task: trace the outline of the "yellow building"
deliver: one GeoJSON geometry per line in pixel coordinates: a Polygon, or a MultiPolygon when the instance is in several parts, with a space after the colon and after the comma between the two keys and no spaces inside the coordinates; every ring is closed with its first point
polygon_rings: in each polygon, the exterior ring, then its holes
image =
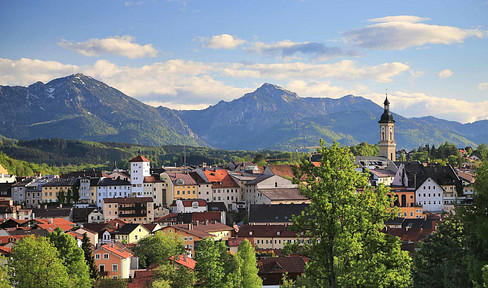
{"type": "Polygon", "coordinates": [[[186,199],[198,199],[198,185],[196,182],[189,174],[173,172],[169,172],[161,174],[161,179],[164,183],[163,192],[166,188],[166,205],[168,206],[172,204],[173,200],[186,199]]]}
{"type": "Polygon", "coordinates": [[[61,191],[63,191],[66,198],[69,189],[72,196],[73,189],[76,179],[54,178],[42,187],[42,191],[41,195],[42,199],[41,202],[58,202],[58,196],[61,191]]]}
{"type": "Polygon", "coordinates": [[[116,232],[115,233],[115,240],[122,243],[131,244],[136,244],[142,239],[150,235],[151,234],[149,230],[147,228],[140,224],[125,224],[116,232]]]}

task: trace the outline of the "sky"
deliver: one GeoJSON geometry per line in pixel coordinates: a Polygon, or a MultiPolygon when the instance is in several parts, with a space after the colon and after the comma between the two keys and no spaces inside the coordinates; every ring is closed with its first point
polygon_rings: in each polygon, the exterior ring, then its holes
{"type": "Polygon", "coordinates": [[[381,105],[387,92],[391,103],[391,111],[407,117],[431,116],[466,123],[488,118],[488,0],[442,1],[317,1],[313,0],[251,1],[134,0],[130,1],[0,1],[0,85],[28,85],[38,81],[46,82],[80,72],[102,81],[147,104],[178,109],[203,109],[222,100],[230,101],[253,91],[264,83],[271,83],[297,93],[300,97],[325,97],[338,98],[350,94],[367,98],[381,105]]]}

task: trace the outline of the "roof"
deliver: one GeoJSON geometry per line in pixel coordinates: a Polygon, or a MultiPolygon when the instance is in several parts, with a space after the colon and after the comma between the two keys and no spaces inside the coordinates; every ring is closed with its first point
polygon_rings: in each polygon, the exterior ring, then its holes
{"type": "Polygon", "coordinates": [[[394,177],[396,173],[395,173],[392,171],[385,169],[372,169],[374,170],[370,170],[369,172],[375,175],[379,178],[381,178],[394,177]]]}
{"type": "Polygon", "coordinates": [[[119,245],[111,243],[109,244],[102,245],[99,249],[95,250],[103,249],[107,251],[111,252],[120,257],[125,259],[126,258],[132,257],[134,255],[128,249],[120,245],[119,245]]]}
{"type": "Polygon", "coordinates": [[[0,174],[9,174],[9,173],[6,168],[4,168],[0,163],[0,174]]]}
{"type": "Polygon", "coordinates": [[[227,170],[223,169],[215,169],[217,168],[210,170],[206,169],[202,171],[205,175],[207,177],[208,181],[212,183],[212,188],[238,188],[239,186],[228,173],[227,170]]]}
{"type": "Polygon", "coordinates": [[[97,186],[130,186],[131,184],[129,181],[120,179],[115,179],[104,177],[105,178],[101,178],[96,185],[97,186]]]}
{"type": "Polygon", "coordinates": [[[269,225],[242,225],[237,233],[238,237],[246,237],[250,236],[255,237],[296,237],[296,232],[289,230],[287,225],[279,224],[273,224],[269,225]]]}
{"type": "Polygon", "coordinates": [[[284,165],[286,164],[280,165],[275,165],[271,164],[267,166],[273,173],[275,175],[281,176],[287,178],[292,178],[294,177],[293,172],[293,166],[291,165],[284,165]]]}
{"type": "Polygon", "coordinates": [[[384,102],[384,111],[378,123],[395,123],[395,121],[393,118],[393,116],[389,109],[389,107],[390,101],[389,103],[387,96],[384,102]]]}
{"type": "Polygon", "coordinates": [[[72,208],[62,208],[55,207],[46,209],[40,208],[38,209],[33,207],[32,212],[35,218],[54,218],[65,217],[69,217],[72,208]]]}
{"type": "Polygon", "coordinates": [[[197,172],[190,172],[189,175],[195,180],[197,184],[204,184],[209,182],[205,182],[207,181],[201,177],[197,172]]]}
{"type": "Polygon", "coordinates": [[[265,204],[251,204],[249,212],[249,223],[269,223],[278,222],[282,223],[291,221],[292,215],[300,215],[302,211],[309,207],[309,204],[300,204],[279,204],[275,205],[265,204]]]}
{"type": "MultiPolygon", "coordinates": [[[[196,265],[196,261],[194,259],[187,257],[185,256],[187,255],[178,255],[175,261],[175,262],[192,270],[194,270],[196,265]]],[[[171,255],[170,260],[174,260],[174,256],[172,256],[171,255]]]]}
{"type": "Polygon", "coordinates": [[[300,192],[298,188],[271,188],[269,189],[259,189],[258,191],[268,198],[269,199],[273,201],[286,200],[301,200],[308,201],[308,198],[300,194],[300,192]]]}
{"type": "Polygon", "coordinates": [[[475,178],[474,175],[468,172],[458,171],[458,177],[467,181],[471,183],[473,183],[475,182],[475,178]]]}
{"type": "Polygon", "coordinates": [[[129,161],[130,162],[150,162],[150,160],[141,155],[139,156],[138,156],[129,161]]]}
{"type": "Polygon", "coordinates": [[[190,176],[191,175],[186,173],[166,172],[170,179],[174,185],[197,185],[197,183],[194,178],[190,176]]]}
{"type": "Polygon", "coordinates": [[[274,176],[276,175],[261,175],[257,177],[250,181],[245,184],[247,185],[255,185],[265,180],[274,176]]]}
{"type": "Polygon", "coordinates": [[[199,223],[191,224],[193,223],[187,224],[179,224],[168,226],[183,231],[187,233],[195,235],[201,238],[209,237],[213,236],[209,233],[213,232],[226,231],[232,231],[233,228],[216,221],[211,222],[207,222],[199,223]]]}
{"type": "MultiPolygon", "coordinates": [[[[207,205],[207,201],[202,199],[182,199],[176,201],[181,201],[184,207],[192,207],[192,203],[197,202],[199,207],[206,207],[207,205]]],[[[174,202],[169,206],[176,206],[176,202],[174,202]]]]}
{"type": "Polygon", "coordinates": [[[304,272],[306,264],[305,258],[301,256],[283,256],[281,257],[275,257],[265,258],[258,261],[259,274],[282,274],[287,272],[291,274],[300,274],[304,272]]]}
{"type": "Polygon", "coordinates": [[[105,198],[103,199],[104,203],[116,203],[120,204],[139,203],[144,203],[153,202],[153,198],[151,197],[119,197],[117,198],[105,198]]]}
{"type": "MultiPolygon", "coordinates": [[[[140,224],[135,224],[129,223],[124,225],[120,228],[119,229],[116,233],[116,234],[120,234],[127,235],[131,233],[140,226],[147,230],[147,228],[140,224]]],[[[149,232],[151,232],[150,230],[149,232]]]]}
{"type": "Polygon", "coordinates": [[[71,219],[75,222],[87,222],[88,220],[88,215],[96,209],[98,208],[94,207],[83,207],[85,208],[74,207],[72,210],[71,219]]]}
{"type": "Polygon", "coordinates": [[[146,183],[162,183],[164,182],[157,177],[153,175],[154,176],[144,176],[144,178],[143,182],[146,183]]]}
{"type": "Polygon", "coordinates": [[[44,185],[44,187],[48,187],[65,186],[73,186],[75,183],[77,179],[73,178],[67,178],[69,179],[63,178],[54,178],[44,185]]]}
{"type": "Polygon", "coordinates": [[[151,283],[154,281],[153,278],[154,274],[151,268],[148,269],[144,271],[138,270],[134,271],[134,276],[131,281],[131,282],[127,283],[127,288],[145,288],[149,286],[147,285],[151,283]]]}
{"type": "Polygon", "coordinates": [[[227,208],[224,202],[208,202],[207,205],[208,209],[206,210],[211,211],[227,211],[227,208]]]}

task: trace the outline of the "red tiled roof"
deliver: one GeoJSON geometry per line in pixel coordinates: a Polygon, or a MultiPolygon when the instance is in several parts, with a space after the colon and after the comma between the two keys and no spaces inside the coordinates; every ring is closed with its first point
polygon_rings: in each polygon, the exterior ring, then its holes
{"type": "MultiPolygon", "coordinates": [[[[200,199],[181,199],[182,203],[184,207],[192,207],[192,203],[194,202],[198,202],[198,206],[201,207],[206,207],[207,205],[207,204],[206,200],[200,199]]],[[[176,206],[176,203],[173,203],[169,206],[176,206]]]]}
{"type": "Polygon", "coordinates": [[[127,288],[145,288],[153,282],[153,271],[149,269],[145,270],[147,271],[135,271],[134,278],[132,278],[132,281],[127,284],[127,288]]]}
{"type": "Polygon", "coordinates": [[[292,167],[294,166],[288,165],[273,165],[271,164],[267,166],[270,168],[274,175],[276,175],[287,178],[292,178],[294,177],[292,167]]]}
{"type": "Polygon", "coordinates": [[[139,156],[138,156],[129,161],[130,162],[150,162],[150,160],[141,155],[139,156]]]}
{"type": "Polygon", "coordinates": [[[11,248],[8,247],[0,246],[0,254],[5,256],[6,255],[10,255],[11,251],[11,248]]]}
{"type": "Polygon", "coordinates": [[[154,176],[144,176],[144,178],[143,182],[146,183],[163,183],[163,181],[162,181],[156,177],[154,176]]]}
{"type": "Polygon", "coordinates": [[[209,223],[203,222],[204,223],[192,224],[178,224],[169,226],[187,233],[195,235],[201,238],[210,237],[210,232],[229,231],[233,231],[233,228],[223,224],[219,222],[211,223],[210,221],[209,223]]]}
{"type": "MultiPolygon", "coordinates": [[[[177,260],[176,258],[175,262],[188,268],[192,270],[194,270],[196,265],[196,261],[191,258],[187,257],[186,257],[183,255],[178,255],[177,260]]],[[[174,256],[172,256],[171,255],[170,260],[174,260],[174,256]]]]}
{"type": "Polygon", "coordinates": [[[133,256],[133,254],[127,249],[114,244],[106,244],[102,246],[98,249],[103,249],[107,251],[111,252],[122,258],[128,258],[133,256]]]}
{"type": "Polygon", "coordinates": [[[203,171],[208,180],[208,181],[212,183],[212,188],[238,188],[239,186],[232,178],[228,173],[227,170],[221,169],[213,169],[211,170],[205,170],[203,171]]]}
{"type": "Polygon", "coordinates": [[[156,222],[172,222],[177,220],[178,213],[170,213],[166,215],[159,218],[153,221],[156,222]]]}
{"type": "Polygon", "coordinates": [[[197,183],[194,178],[190,176],[190,174],[181,173],[171,172],[166,172],[170,179],[174,185],[185,185],[183,186],[190,185],[197,185],[197,183]],[[183,184],[179,184],[177,183],[180,178],[183,182],[183,184]]]}

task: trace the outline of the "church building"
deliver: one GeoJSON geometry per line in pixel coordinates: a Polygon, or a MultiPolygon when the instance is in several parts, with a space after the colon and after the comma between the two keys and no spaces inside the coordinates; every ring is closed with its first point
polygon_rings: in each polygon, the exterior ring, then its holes
{"type": "Polygon", "coordinates": [[[384,157],[392,161],[396,161],[396,145],[394,137],[394,131],[395,121],[391,112],[389,108],[390,102],[386,96],[384,103],[384,111],[378,123],[380,124],[380,132],[379,153],[380,157],[384,157]]]}

